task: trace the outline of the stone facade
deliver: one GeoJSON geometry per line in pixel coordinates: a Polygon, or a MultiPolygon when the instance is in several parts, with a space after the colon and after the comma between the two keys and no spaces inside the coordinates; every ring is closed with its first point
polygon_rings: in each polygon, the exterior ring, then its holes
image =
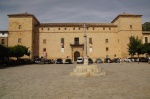
{"type": "MultiPolygon", "coordinates": [[[[41,23],[38,21],[34,15],[26,13],[22,14],[16,14],[8,15],[9,25],[9,30],[8,28],[9,33],[8,46],[11,46],[19,44],[27,46],[31,52],[32,52],[31,57],[38,56],[42,57],[44,52],[48,53],[47,54],[47,58],[49,59],[53,59],[62,58],[64,61],[66,58],[70,58],[74,61],[78,56],[83,57],[84,55],[83,49],[84,47],[84,32],[83,25],[84,23],[41,23]]],[[[87,27],[88,26],[86,30],[87,36],[87,52],[88,56],[94,60],[97,58],[101,58],[103,59],[106,57],[114,58],[115,57],[119,57],[123,58],[128,57],[127,45],[129,42],[129,37],[133,35],[143,39],[142,28],[142,18],[141,20],[142,15],[140,15],[124,14],[126,13],[118,15],[111,23],[85,23],[87,27]]]]}
{"type": "Polygon", "coordinates": [[[0,31],[0,44],[6,47],[8,46],[8,31],[0,31]]]}

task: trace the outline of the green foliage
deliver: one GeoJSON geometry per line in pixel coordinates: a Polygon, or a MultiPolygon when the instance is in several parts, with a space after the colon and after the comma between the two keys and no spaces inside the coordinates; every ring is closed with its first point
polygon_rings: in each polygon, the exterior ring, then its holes
{"type": "Polygon", "coordinates": [[[146,23],[142,24],[142,30],[145,31],[150,31],[150,22],[144,22],[146,23]]]}
{"type": "Polygon", "coordinates": [[[148,53],[150,56],[150,43],[145,43],[143,46],[142,52],[144,53],[148,53]]]}
{"type": "Polygon", "coordinates": [[[142,50],[141,52],[142,48],[142,44],[141,39],[140,40],[137,36],[136,39],[134,36],[130,36],[132,37],[129,37],[129,41],[130,41],[128,45],[128,49],[129,55],[130,55],[134,56],[137,52],[139,56],[141,53],[142,55],[142,50]]]}
{"type": "Polygon", "coordinates": [[[1,45],[0,46],[0,57],[4,57],[8,56],[8,50],[5,46],[1,45]]]}

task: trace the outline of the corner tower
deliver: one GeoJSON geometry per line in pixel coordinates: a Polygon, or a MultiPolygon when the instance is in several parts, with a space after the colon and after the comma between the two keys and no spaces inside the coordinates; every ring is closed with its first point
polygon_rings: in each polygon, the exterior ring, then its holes
{"type": "Polygon", "coordinates": [[[26,13],[22,13],[24,14],[14,14],[8,15],[8,25],[9,23],[8,29],[9,33],[8,40],[8,46],[13,46],[19,44],[19,45],[23,45],[27,47],[29,47],[29,49],[32,53],[31,54],[31,58],[33,58],[33,56],[37,53],[34,51],[36,44],[35,40],[36,36],[36,35],[38,32],[36,28],[36,27],[39,23],[39,22],[34,15],[26,13]]]}

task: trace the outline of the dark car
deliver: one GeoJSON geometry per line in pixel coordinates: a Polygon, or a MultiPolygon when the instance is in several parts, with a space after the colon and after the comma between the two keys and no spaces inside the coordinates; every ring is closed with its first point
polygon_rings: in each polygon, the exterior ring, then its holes
{"type": "Polygon", "coordinates": [[[70,59],[66,59],[65,62],[65,64],[72,64],[72,60],[70,59]]]}
{"type": "Polygon", "coordinates": [[[91,64],[93,63],[93,60],[90,58],[88,58],[88,63],[91,64]]]}
{"type": "Polygon", "coordinates": [[[116,58],[112,59],[112,62],[115,63],[120,63],[120,58],[116,58]]]}
{"type": "Polygon", "coordinates": [[[52,61],[49,59],[48,59],[43,62],[46,64],[52,64],[52,61]]]}
{"type": "Polygon", "coordinates": [[[112,60],[109,58],[105,58],[104,61],[106,63],[112,63],[112,60]]]}
{"type": "Polygon", "coordinates": [[[148,58],[142,57],[140,57],[139,60],[141,62],[148,62],[148,58]]]}
{"type": "Polygon", "coordinates": [[[60,58],[59,57],[56,61],[56,64],[63,64],[63,60],[60,58]]]}
{"type": "Polygon", "coordinates": [[[95,63],[103,63],[103,62],[101,58],[97,58],[95,61],[95,63]]]}

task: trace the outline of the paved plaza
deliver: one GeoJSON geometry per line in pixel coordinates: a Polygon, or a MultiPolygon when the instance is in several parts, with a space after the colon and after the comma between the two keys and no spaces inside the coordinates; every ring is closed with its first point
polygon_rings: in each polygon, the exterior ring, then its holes
{"type": "Polygon", "coordinates": [[[101,64],[97,64],[99,68],[103,68],[104,71],[106,71],[107,75],[102,76],[88,77],[71,77],[70,74],[73,70],[77,64],[47,64],[41,65],[37,64],[6,68],[4,69],[0,69],[0,99],[150,99],[150,64],[146,63],[122,63],[124,64],[115,63],[107,64],[109,63],[105,63],[101,64]]]}

